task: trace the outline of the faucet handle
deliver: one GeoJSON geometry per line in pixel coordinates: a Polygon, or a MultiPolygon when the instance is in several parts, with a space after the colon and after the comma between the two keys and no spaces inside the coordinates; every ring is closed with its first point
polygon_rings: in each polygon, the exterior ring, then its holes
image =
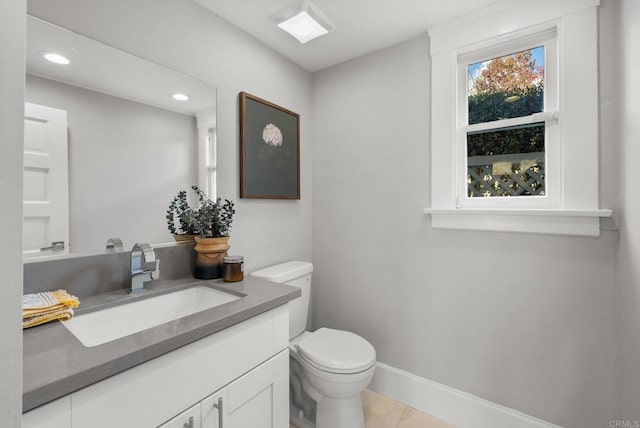
{"type": "Polygon", "coordinates": [[[156,268],[156,262],[155,253],[152,246],[147,243],[136,243],[133,247],[131,252],[133,257],[136,255],[141,255],[142,259],[140,269],[143,271],[154,271],[156,268]]]}
{"type": "Polygon", "coordinates": [[[106,243],[106,249],[109,250],[119,251],[123,250],[124,246],[124,244],[121,238],[109,238],[106,243]]]}

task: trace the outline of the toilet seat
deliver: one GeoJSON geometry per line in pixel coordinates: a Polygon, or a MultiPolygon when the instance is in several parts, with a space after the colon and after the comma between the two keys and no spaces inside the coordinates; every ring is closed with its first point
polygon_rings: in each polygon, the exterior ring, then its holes
{"type": "Polygon", "coordinates": [[[320,328],[315,332],[308,335],[295,345],[299,356],[306,362],[317,369],[326,372],[340,374],[353,374],[362,372],[373,366],[376,360],[375,350],[369,342],[354,333],[326,328],[320,328]]]}

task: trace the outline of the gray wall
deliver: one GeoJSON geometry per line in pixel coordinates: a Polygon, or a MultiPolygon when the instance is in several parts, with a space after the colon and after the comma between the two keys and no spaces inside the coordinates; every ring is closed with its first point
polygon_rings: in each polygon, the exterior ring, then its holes
{"type": "Polygon", "coordinates": [[[197,183],[197,130],[195,117],[173,112],[131,101],[29,75],[26,80],[25,101],[62,109],[68,112],[70,249],[72,253],[101,251],[109,237],[122,237],[128,249],[136,242],[160,243],[173,240],[166,227],[165,212],[169,203],[177,192],[197,183]]]}
{"type": "Polygon", "coordinates": [[[633,0],[622,0],[620,4],[621,14],[621,46],[620,91],[622,98],[620,113],[622,154],[621,160],[622,174],[621,178],[623,207],[621,218],[621,229],[619,267],[619,305],[618,310],[620,325],[619,337],[621,350],[620,369],[621,391],[621,419],[640,422],[640,259],[640,201],[637,188],[637,163],[640,158],[640,146],[637,139],[640,134],[640,88],[638,84],[640,72],[640,2],[633,0]]]}
{"type": "Polygon", "coordinates": [[[25,23],[24,16],[26,3],[20,0],[0,2],[0,95],[0,185],[0,193],[2,197],[2,209],[0,209],[0,234],[3,244],[0,248],[0,338],[0,427],[20,427],[22,371],[22,332],[21,327],[22,259],[20,243],[22,239],[22,146],[23,134],[23,111],[25,52],[25,23]]]}
{"type": "Polygon", "coordinates": [[[248,271],[290,259],[311,260],[311,77],[309,73],[267,48],[260,42],[190,0],[161,1],[151,0],[114,0],[108,2],[97,0],[29,0],[28,10],[31,14],[165,66],[192,76],[217,87],[217,116],[219,168],[219,196],[237,200],[237,211],[230,241],[232,253],[244,255],[248,271]],[[274,201],[238,200],[238,95],[239,91],[246,91],[301,114],[301,201],[274,201]]]}
{"type": "MultiPolygon", "coordinates": [[[[429,204],[429,109],[439,107],[430,100],[428,38],[423,36],[314,74],[314,101],[313,196],[314,328],[324,326],[352,330],[370,340],[376,348],[379,361],[566,427],[606,427],[616,412],[615,254],[618,243],[618,232],[605,232],[597,239],[554,236],[434,230],[421,210],[429,204]]],[[[616,152],[615,125],[609,117],[602,117],[602,182],[614,182],[616,152]]],[[[615,32],[615,14],[605,15],[602,32],[615,32]]],[[[615,191],[602,196],[603,208],[617,200],[615,191]]],[[[603,74],[613,69],[605,64],[603,74]]]]}

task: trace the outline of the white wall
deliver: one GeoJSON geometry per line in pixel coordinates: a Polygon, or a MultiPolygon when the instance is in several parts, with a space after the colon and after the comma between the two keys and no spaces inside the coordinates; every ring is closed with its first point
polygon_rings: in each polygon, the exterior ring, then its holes
{"type": "Polygon", "coordinates": [[[640,421],[640,258],[640,201],[637,188],[637,163],[640,158],[640,146],[637,139],[640,134],[640,88],[638,81],[640,74],[640,2],[633,0],[621,0],[620,5],[621,18],[620,33],[620,55],[621,59],[620,78],[621,105],[620,112],[621,134],[621,169],[622,205],[619,268],[619,304],[618,311],[620,322],[619,338],[621,351],[620,368],[621,394],[621,420],[640,421]]]}
{"type": "Polygon", "coordinates": [[[160,243],[173,241],[168,231],[164,213],[169,203],[178,191],[186,189],[197,182],[197,126],[195,117],[166,110],[29,75],[26,80],[25,101],[67,110],[68,123],[69,167],[69,204],[70,248],[73,253],[102,251],[108,238],[115,237],[123,238],[127,250],[136,242],[160,243]]]}
{"type": "Polygon", "coordinates": [[[21,247],[18,243],[22,242],[22,166],[23,110],[25,54],[25,2],[20,0],[0,2],[0,92],[2,96],[0,100],[0,192],[2,199],[0,214],[0,234],[2,241],[0,248],[0,360],[0,427],[20,427],[22,378],[22,334],[21,321],[22,261],[21,247]]]}
{"type": "Polygon", "coordinates": [[[155,0],[138,0],[134,2],[126,0],[29,0],[28,13],[217,86],[219,178],[219,196],[237,200],[237,212],[230,242],[232,253],[244,255],[247,271],[290,259],[311,260],[311,75],[266,47],[260,42],[190,0],[159,1],[155,0]],[[246,91],[301,114],[301,201],[276,201],[238,200],[238,95],[239,91],[246,91]]]}
{"type": "MultiPolygon", "coordinates": [[[[313,297],[314,325],[352,330],[370,340],[376,348],[379,361],[566,427],[606,427],[616,413],[615,260],[618,232],[605,232],[597,239],[553,236],[433,230],[422,210],[429,202],[429,109],[439,106],[430,105],[428,39],[423,36],[314,74],[313,229],[314,292],[313,297]]],[[[603,182],[613,182],[615,152],[614,125],[606,118],[602,129],[603,182]]],[[[603,31],[615,31],[611,22],[605,20],[603,31]]],[[[611,193],[602,200],[616,200],[611,193]]]]}

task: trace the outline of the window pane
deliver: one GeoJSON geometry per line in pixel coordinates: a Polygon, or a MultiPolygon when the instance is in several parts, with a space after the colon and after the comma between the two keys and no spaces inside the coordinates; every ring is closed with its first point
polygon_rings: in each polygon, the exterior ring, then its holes
{"type": "Polygon", "coordinates": [[[544,101],[544,46],[538,47],[485,61],[468,65],[468,123],[472,124],[510,118],[526,116],[543,111],[544,101]]]}
{"type": "Polygon", "coordinates": [[[545,196],[545,177],[544,168],[545,150],[544,146],[545,124],[541,123],[471,133],[467,133],[467,181],[468,197],[545,196]]]}

